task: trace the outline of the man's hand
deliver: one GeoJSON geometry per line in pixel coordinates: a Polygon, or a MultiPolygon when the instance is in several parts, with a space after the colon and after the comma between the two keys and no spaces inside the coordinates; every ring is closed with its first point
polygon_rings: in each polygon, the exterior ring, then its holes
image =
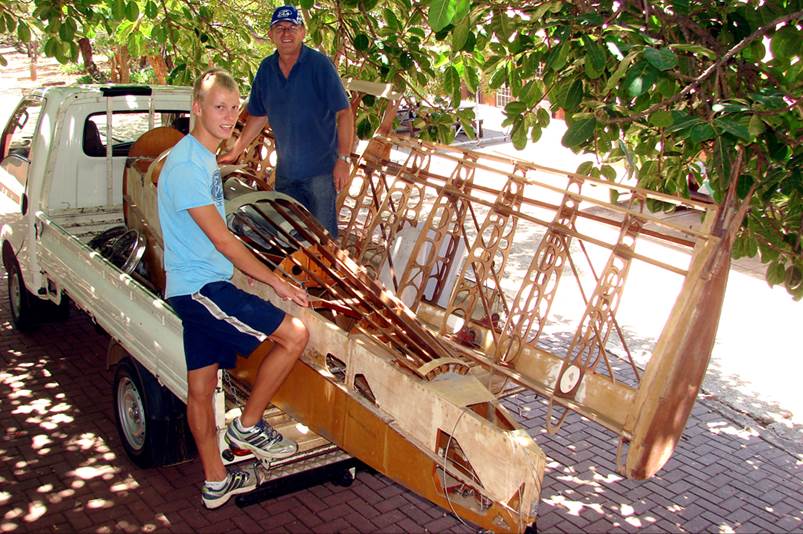
{"type": "Polygon", "coordinates": [[[336,191],[338,193],[347,185],[350,174],[350,164],[340,159],[338,159],[335,164],[333,171],[333,178],[336,191]]]}
{"type": "Polygon", "coordinates": [[[290,284],[280,279],[276,284],[272,286],[277,295],[283,300],[290,300],[300,306],[305,307],[309,306],[307,294],[305,290],[290,284]]]}
{"type": "Polygon", "coordinates": [[[238,159],[242,152],[242,149],[238,150],[236,144],[235,147],[230,151],[218,157],[217,160],[219,164],[224,164],[235,163],[238,159]]]}

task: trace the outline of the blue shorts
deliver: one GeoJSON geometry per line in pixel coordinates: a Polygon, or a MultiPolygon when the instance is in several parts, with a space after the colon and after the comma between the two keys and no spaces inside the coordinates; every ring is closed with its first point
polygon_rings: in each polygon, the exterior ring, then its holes
{"type": "Polygon", "coordinates": [[[213,282],[207,284],[199,291],[191,295],[174,296],[167,299],[182,320],[185,357],[188,371],[216,364],[221,368],[235,368],[237,355],[247,357],[278,328],[286,313],[269,302],[247,292],[241,290],[229,282],[213,282]]]}

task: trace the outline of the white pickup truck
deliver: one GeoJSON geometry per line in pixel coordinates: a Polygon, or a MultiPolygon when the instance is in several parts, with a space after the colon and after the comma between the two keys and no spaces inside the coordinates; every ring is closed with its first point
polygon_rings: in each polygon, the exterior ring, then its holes
{"type": "MultiPolygon", "coordinates": [[[[114,396],[116,421],[128,454],[140,467],[174,463],[192,456],[194,445],[185,421],[186,375],[180,320],[160,295],[160,241],[154,201],[165,137],[179,138],[190,129],[190,87],[58,87],[36,90],[22,99],[0,137],[0,200],[18,206],[18,211],[1,230],[3,263],[7,271],[13,325],[20,330],[33,327],[44,313],[65,314],[71,300],[111,336],[107,365],[115,365],[114,396]],[[150,158],[140,158],[143,146],[150,158]]],[[[382,287],[331,240],[308,214],[275,194],[251,189],[227,204],[227,212],[274,213],[251,228],[256,232],[272,225],[274,234],[261,236],[277,243],[296,242],[296,249],[272,255],[284,275],[306,272],[322,294],[347,296],[339,301],[320,299],[331,307],[299,308],[291,303],[277,303],[305,322],[311,334],[307,349],[273,400],[275,404],[265,415],[273,425],[299,443],[299,454],[260,471],[266,482],[315,469],[351,482],[345,470],[354,457],[460,517],[492,531],[523,530],[535,520],[545,462],[544,453],[483,383],[453,342],[439,338],[395,296],[382,287]],[[297,232],[306,233],[306,245],[299,244],[297,232]],[[297,225],[289,232],[281,228],[284,223],[297,225]]],[[[222,431],[248,390],[255,354],[230,373],[221,373],[215,399],[216,426],[222,431]]],[[[267,299],[273,295],[268,287],[236,273],[233,283],[267,299]]],[[[224,462],[234,462],[248,457],[223,448],[224,462]]],[[[371,168],[361,159],[351,178],[372,173],[371,168]]]]}

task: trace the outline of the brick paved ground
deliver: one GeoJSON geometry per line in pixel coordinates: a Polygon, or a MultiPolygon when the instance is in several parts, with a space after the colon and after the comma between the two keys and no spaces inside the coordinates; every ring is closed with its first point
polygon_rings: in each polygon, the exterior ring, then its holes
{"type": "MultiPolygon", "coordinates": [[[[74,312],[68,322],[44,324],[30,336],[15,333],[9,323],[5,277],[0,288],[0,422],[4,431],[0,443],[0,531],[177,531],[219,532],[348,531],[371,532],[471,531],[456,519],[380,475],[361,473],[349,489],[328,484],[243,509],[231,504],[213,512],[204,511],[200,502],[201,470],[197,461],[166,468],[141,471],[124,454],[112,418],[111,373],[103,368],[107,340],[82,313],[74,312]]],[[[658,477],[646,482],[622,480],[614,471],[615,439],[606,431],[571,417],[556,437],[532,430],[549,459],[537,524],[541,532],[615,531],[619,530],[756,532],[803,531],[803,467],[793,455],[771,444],[758,432],[726,418],[718,404],[705,400],[698,402],[677,452],[658,477]]],[[[519,395],[508,402],[524,424],[536,429],[543,424],[544,405],[531,395],[519,395]]]]}

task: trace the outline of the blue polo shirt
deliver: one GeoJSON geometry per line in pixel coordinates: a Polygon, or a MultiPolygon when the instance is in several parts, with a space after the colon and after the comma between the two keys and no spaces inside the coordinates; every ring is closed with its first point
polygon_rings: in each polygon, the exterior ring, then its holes
{"type": "Polygon", "coordinates": [[[302,45],[299,57],[286,79],[281,71],[277,51],[263,60],[254,79],[248,105],[248,113],[255,116],[267,116],[276,139],[277,160],[277,175],[289,181],[298,181],[314,176],[331,174],[337,157],[336,112],[349,107],[349,101],[341,81],[330,59],[317,51],[302,45]]]}

